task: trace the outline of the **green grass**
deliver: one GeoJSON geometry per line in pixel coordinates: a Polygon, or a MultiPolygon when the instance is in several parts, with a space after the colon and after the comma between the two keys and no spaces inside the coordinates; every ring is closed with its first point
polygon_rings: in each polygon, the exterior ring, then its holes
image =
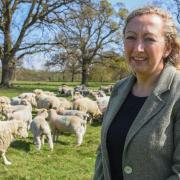
{"type": "MultiPolygon", "coordinates": [[[[11,145],[8,149],[7,154],[7,158],[12,162],[12,166],[6,166],[2,163],[2,159],[0,159],[0,180],[65,180],[88,180],[92,179],[93,175],[95,161],[96,155],[96,150],[99,143],[100,129],[101,125],[97,123],[88,126],[86,132],[83,143],[80,147],[76,147],[76,137],[73,135],[64,135],[60,136],[57,143],[54,143],[54,151],[51,153],[48,147],[47,142],[42,147],[41,151],[37,152],[33,143],[32,145],[32,134],[30,133],[28,139],[16,139],[11,145]]],[[[0,96],[5,96],[12,97],[17,95],[23,92],[31,92],[33,89],[40,88],[44,90],[49,90],[57,93],[57,87],[63,83],[55,82],[51,83],[43,82],[16,82],[13,89],[0,89],[0,96]]],[[[101,85],[97,83],[91,83],[92,88],[97,88],[101,85]]],[[[65,83],[72,86],[74,86],[80,83],[77,82],[73,83],[65,83]]]]}

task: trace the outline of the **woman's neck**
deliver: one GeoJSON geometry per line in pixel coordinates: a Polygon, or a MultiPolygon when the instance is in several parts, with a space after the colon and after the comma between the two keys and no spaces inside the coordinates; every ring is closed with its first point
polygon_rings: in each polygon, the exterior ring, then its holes
{"type": "Polygon", "coordinates": [[[138,76],[138,75],[136,76],[137,80],[132,89],[132,94],[136,96],[142,97],[149,96],[153,90],[156,84],[158,79],[159,79],[160,73],[155,75],[149,76],[138,76]]]}

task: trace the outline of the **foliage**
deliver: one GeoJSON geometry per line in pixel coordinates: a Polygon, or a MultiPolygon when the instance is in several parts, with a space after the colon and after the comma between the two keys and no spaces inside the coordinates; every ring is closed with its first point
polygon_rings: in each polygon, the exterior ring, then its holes
{"type": "Polygon", "coordinates": [[[121,43],[121,28],[124,22],[124,20],[127,14],[123,5],[121,5],[117,11],[107,0],[101,0],[99,1],[92,1],[88,4],[79,4],[71,7],[67,12],[66,17],[66,21],[63,25],[56,40],[58,42],[58,46],[54,47],[54,49],[57,49],[52,57],[57,57],[49,60],[47,64],[50,65],[60,65],[64,69],[65,69],[70,67],[68,62],[70,62],[71,67],[71,71],[75,73],[73,69],[79,69],[80,68],[82,75],[82,84],[87,84],[92,65],[96,63],[97,56],[102,56],[103,52],[107,51],[107,49],[113,50],[116,45],[121,43]],[[76,68],[72,65],[72,58],[76,64],[76,68]]]}

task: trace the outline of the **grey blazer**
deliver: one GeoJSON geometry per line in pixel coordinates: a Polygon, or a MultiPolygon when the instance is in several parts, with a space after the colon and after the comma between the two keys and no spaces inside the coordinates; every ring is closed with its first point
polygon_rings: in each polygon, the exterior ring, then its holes
{"type": "MultiPolygon", "coordinates": [[[[155,88],[151,94],[146,100],[144,104],[130,128],[125,141],[124,151],[123,152],[122,165],[124,180],[180,180],[180,73],[172,66],[167,64],[162,72],[155,88]]],[[[106,145],[106,138],[108,129],[111,123],[131,89],[135,81],[135,76],[129,76],[129,77],[118,82],[114,87],[106,113],[103,120],[101,134],[101,143],[98,149],[95,169],[94,180],[109,180],[111,179],[109,163],[106,145]]]]}

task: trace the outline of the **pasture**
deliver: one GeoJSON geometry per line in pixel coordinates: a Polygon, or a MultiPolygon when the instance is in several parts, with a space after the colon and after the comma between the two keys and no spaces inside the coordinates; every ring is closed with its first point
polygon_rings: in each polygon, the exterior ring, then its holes
{"type": "MultiPolygon", "coordinates": [[[[40,180],[38,179],[47,180],[88,180],[92,179],[93,175],[95,161],[96,155],[96,150],[99,143],[100,130],[101,126],[98,122],[87,126],[87,130],[84,139],[83,144],[79,147],[75,147],[76,143],[76,137],[73,135],[64,135],[60,136],[57,143],[54,143],[54,149],[52,153],[48,148],[48,144],[46,142],[39,153],[35,148],[35,146],[32,142],[32,134],[30,133],[28,139],[18,139],[14,141],[8,149],[7,154],[7,158],[12,162],[12,166],[6,166],[2,163],[2,159],[0,159],[0,179],[6,180],[15,180],[19,179],[26,180],[40,180]]],[[[17,95],[23,92],[32,92],[32,90],[39,88],[57,93],[57,87],[64,83],[57,82],[53,82],[49,83],[45,82],[16,82],[13,89],[0,89],[0,96],[5,96],[12,97],[17,95]]],[[[97,89],[101,85],[110,85],[107,83],[89,83],[90,89],[97,89]]],[[[72,83],[65,83],[73,87],[79,84],[79,82],[72,83]]]]}

